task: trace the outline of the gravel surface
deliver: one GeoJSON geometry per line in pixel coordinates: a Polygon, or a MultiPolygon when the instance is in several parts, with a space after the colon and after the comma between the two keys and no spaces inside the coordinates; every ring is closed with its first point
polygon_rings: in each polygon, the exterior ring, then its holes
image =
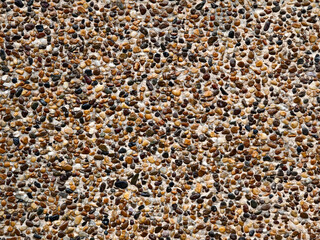
{"type": "Polygon", "coordinates": [[[60,239],[67,240],[137,239],[164,240],[174,239],[225,240],[315,240],[319,239],[320,146],[319,141],[320,99],[319,90],[320,67],[319,63],[320,9],[318,0],[206,0],[202,1],[182,0],[83,0],[1,0],[0,8],[0,240],[60,239]]]}

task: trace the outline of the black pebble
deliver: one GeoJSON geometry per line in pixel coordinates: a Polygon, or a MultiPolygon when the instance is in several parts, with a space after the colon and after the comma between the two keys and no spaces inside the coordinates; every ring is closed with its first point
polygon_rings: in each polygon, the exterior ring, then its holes
{"type": "Polygon", "coordinates": [[[272,11],[275,12],[279,12],[280,10],[280,6],[276,6],[272,8],[272,11]]]}
{"type": "Polygon", "coordinates": [[[309,134],[309,130],[306,128],[302,128],[302,132],[304,135],[308,135],[309,134]]]}
{"type": "Polygon", "coordinates": [[[24,7],[24,5],[22,1],[20,0],[15,0],[15,5],[20,8],[24,7]]]}
{"type": "Polygon", "coordinates": [[[91,108],[91,105],[88,103],[84,103],[86,104],[83,104],[81,108],[84,110],[87,110],[91,108]]]}
{"type": "Polygon", "coordinates": [[[29,0],[27,3],[28,6],[32,6],[34,2],[34,0],[29,0]]]}
{"type": "Polygon", "coordinates": [[[87,76],[92,76],[93,74],[91,69],[87,69],[86,68],[85,73],[87,76]]]}
{"type": "Polygon", "coordinates": [[[211,209],[212,212],[216,212],[217,211],[217,207],[216,206],[212,206],[211,209]]]}
{"type": "Polygon", "coordinates": [[[297,63],[300,64],[304,64],[304,59],[300,58],[301,59],[298,59],[297,63]]]}
{"type": "Polygon", "coordinates": [[[229,193],[228,196],[229,199],[235,199],[235,195],[233,193],[229,193]]]}
{"type": "Polygon", "coordinates": [[[256,201],[255,200],[251,200],[250,204],[252,208],[256,208],[258,205],[256,201]]]}
{"type": "Polygon", "coordinates": [[[42,235],[41,237],[39,234],[35,234],[32,236],[36,239],[42,239],[42,235]]]}
{"type": "Polygon", "coordinates": [[[49,219],[51,222],[58,220],[60,216],[58,215],[52,215],[54,216],[50,216],[49,219]]]}
{"type": "Polygon", "coordinates": [[[115,186],[118,188],[125,189],[129,186],[128,185],[127,181],[117,181],[115,184],[115,186]]]}
{"type": "Polygon", "coordinates": [[[43,25],[37,25],[36,28],[38,32],[43,32],[44,28],[43,29],[43,25]]]}
{"type": "Polygon", "coordinates": [[[44,106],[47,106],[47,103],[42,99],[40,99],[40,103],[44,106]]]}
{"type": "Polygon", "coordinates": [[[14,137],[13,140],[14,145],[19,146],[20,145],[20,141],[18,137],[14,137]]]}
{"type": "Polygon", "coordinates": [[[15,94],[16,97],[20,97],[23,90],[23,89],[20,85],[17,89],[16,93],[15,94]]]}
{"type": "Polygon", "coordinates": [[[40,215],[44,212],[44,209],[41,207],[39,207],[37,211],[37,214],[40,215]]]}
{"type": "Polygon", "coordinates": [[[0,51],[0,57],[3,61],[6,60],[6,54],[4,50],[2,48],[0,51]]]}
{"type": "Polygon", "coordinates": [[[73,193],[73,190],[69,188],[66,188],[66,193],[70,194],[73,193]]]}
{"type": "Polygon", "coordinates": [[[150,194],[147,192],[142,192],[140,195],[144,197],[150,197],[150,194]]]}
{"type": "Polygon", "coordinates": [[[201,10],[205,4],[205,2],[200,2],[202,3],[197,4],[195,7],[196,10],[201,10]]]}
{"type": "Polygon", "coordinates": [[[32,109],[35,110],[36,110],[39,105],[39,103],[38,102],[34,102],[31,106],[32,109]]]}
{"type": "Polygon", "coordinates": [[[119,153],[126,153],[128,151],[124,148],[120,148],[119,151],[119,153]]]}
{"type": "Polygon", "coordinates": [[[56,81],[60,80],[61,76],[62,75],[51,75],[52,81],[56,81]]]}
{"type": "Polygon", "coordinates": [[[228,35],[229,38],[234,38],[234,31],[230,31],[228,35]]]}
{"type": "Polygon", "coordinates": [[[76,94],[81,94],[82,93],[82,89],[81,88],[77,88],[75,91],[76,94]]]}
{"type": "Polygon", "coordinates": [[[268,156],[264,156],[263,159],[265,161],[271,161],[271,158],[268,156]]]}

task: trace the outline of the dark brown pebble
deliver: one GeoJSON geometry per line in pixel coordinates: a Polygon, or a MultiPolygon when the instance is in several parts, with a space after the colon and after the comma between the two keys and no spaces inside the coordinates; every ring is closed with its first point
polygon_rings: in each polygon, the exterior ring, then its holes
{"type": "Polygon", "coordinates": [[[270,209],[270,204],[264,204],[261,206],[261,210],[266,211],[270,209]]]}
{"type": "Polygon", "coordinates": [[[11,114],[9,114],[7,115],[2,119],[6,122],[7,122],[13,119],[13,116],[11,114]]]}
{"type": "Polygon", "coordinates": [[[103,192],[106,188],[106,183],[104,182],[103,181],[100,185],[100,192],[103,192]]]}
{"type": "Polygon", "coordinates": [[[254,175],[254,177],[256,180],[257,181],[261,181],[261,175],[254,175]]]}
{"type": "Polygon", "coordinates": [[[159,25],[160,30],[161,29],[164,29],[168,27],[170,25],[166,22],[159,25]]]}
{"type": "Polygon", "coordinates": [[[81,118],[83,116],[83,112],[81,111],[77,111],[75,115],[75,118],[81,118]]]}
{"type": "Polygon", "coordinates": [[[104,158],[104,156],[100,155],[95,155],[94,158],[96,160],[103,160],[104,158]]]}
{"type": "Polygon", "coordinates": [[[28,221],[27,219],[26,224],[28,227],[33,227],[34,224],[29,220],[28,221]]]}
{"type": "Polygon", "coordinates": [[[141,14],[144,15],[145,14],[147,10],[144,5],[140,5],[139,9],[141,14]]]}
{"type": "Polygon", "coordinates": [[[195,192],[193,192],[190,197],[191,200],[195,200],[199,198],[200,198],[200,194],[195,192]]]}
{"type": "Polygon", "coordinates": [[[307,213],[303,212],[300,214],[300,216],[301,218],[306,219],[309,217],[307,213]]]}
{"type": "Polygon", "coordinates": [[[233,112],[234,115],[239,115],[241,113],[241,109],[239,108],[235,108],[233,112]]]}
{"type": "Polygon", "coordinates": [[[68,227],[69,221],[68,223],[67,221],[63,223],[59,228],[59,230],[63,231],[68,227]]]}
{"type": "Polygon", "coordinates": [[[233,57],[230,61],[230,65],[231,67],[235,67],[236,65],[236,61],[233,57]]]}
{"type": "Polygon", "coordinates": [[[35,25],[31,23],[29,23],[25,25],[25,29],[28,31],[32,30],[33,28],[34,30],[35,25]]]}
{"type": "Polygon", "coordinates": [[[139,173],[135,174],[132,178],[130,183],[133,185],[136,185],[139,175],[139,173]]]}
{"type": "Polygon", "coordinates": [[[217,41],[218,38],[215,36],[211,37],[208,39],[208,44],[209,46],[213,45],[213,43],[217,41]]]}
{"type": "Polygon", "coordinates": [[[219,100],[217,102],[217,106],[221,108],[223,108],[227,106],[227,103],[225,101],[219,100]]]}
{"type": "Polygon", "coordinates": [[[155,233],[159,233],[162,229],[162,227],[161,226],[157,226],[155,229],[155,233]]]}
{"type": "Polygon", "coordinates": [[[24,164],[20,167],[21,171],[26,171],[28,169],[29,165],[28,164],[24,164]]]}
{"type": "Polygon", "coordinates": [[[270,26],[270,21],[266,21],[266,22],[264,26],[264,31],[268,31],[270,26]]]}
{"type": "Polygon", "coordinates": [[[127,228],[129,224],[130,223],[126,220],[121,226],[122,231],[123,230],[127,228]]]}
{"type": "Polygon", "coordinates": [[[58,236],[59,238],[63,238],[66,234],[65,232],[61,231],[59,233],[58,231],[58,236]]]}

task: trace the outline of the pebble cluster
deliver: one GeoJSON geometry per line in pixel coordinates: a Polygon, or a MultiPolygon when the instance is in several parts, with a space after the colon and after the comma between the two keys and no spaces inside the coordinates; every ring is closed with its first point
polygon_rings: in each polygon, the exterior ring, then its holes
{"type": "Polygon", "coordinates": [[[319,123],[320,101],[319,91],[320,65],[319,45],[320,29],[320,9],[318,0],[109,0],[1,0],[0,8],[0,239],[12,240],[51,239],[77,240],[128,239],[238,240],[259,239],[268,240],[319,239],[320,167],[319,123]]]}

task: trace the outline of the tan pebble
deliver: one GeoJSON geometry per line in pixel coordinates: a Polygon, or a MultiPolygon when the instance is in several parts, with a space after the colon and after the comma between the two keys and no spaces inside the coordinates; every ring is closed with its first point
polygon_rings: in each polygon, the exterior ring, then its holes
{"type": "Polygon", "coordinates": [[[316,41],[317,37],[314,35],[312,35],[309,37],[309,41],[312,43],[314,43],[316,41]]]}
{"type": "Polygon", "coordinates": [[[129,200],[130,196],[130,192],[125,192],[123,196],[126,200],[129,200]]]}
{"type": "Polygon", "coordinates": [[[191,72],[193,73],[197,73],[199,70],[198,69],[193,67],[192,69],[191,67],[191,72]]]}
{"type": "Polygon", "coordinates": [[[209,97],[213,95],[213,92],[209,90],[204,92],[204,97],[209,97]]]}
{"type": "Polygon", "coordinates": [[[73,169],[71,165],[67,164],[64,166],[63,165],[63,170],[67,171],[71,171],[73,169]]]}
{"type": "Polygon", "coordinates": [[[33,204],[32,202],[31,207],[34,209],[38,208],[38,207],[34,202],[33,204]]]}
{"type": "Polygon", "coordinates": [[[80,6],[77,8],[80,13],[85,13],[86,11],[84,7],[80,6]]]}
{"type": "Polygon", "coordinates": [[[21,142],[25,144],[29,143],[28,142],[28,137],[27,136],[23,136],[22,138],[21,136],[21,142]]]}
{"type": "Polygon", "coordinates": [[[102,85],[98,85],[95,89],[96,92],[99,92],[103,90],[104,88],[104,86],[102,85]]]}
{"type": "Polygon", "coordinates": [[[149,120],[152,119],[152,115],[150,114],[145,114],[145,118],[149,120]]]}
{"type": "Polygon", "coordinates": [[[292,129],[293,128],[296,128],[298,126],[298,122],[297,121],[293,121],[291,124],[292,129]]]}
{"type": "Polygon", "coordinates": [[[268,137],[265,133],[261,133],[260,136],[261,141],[262,140],[266,140],[268,137]]]}
{"type": "Polygon", "coordinates": [[[177,126],[180,126],[181,125],[181,121],[179,120],[177,120],[173,123],[177,126]]]}
{"type": "Polygon", "coordinates": [[[254,195],[258,195],[260,191],[258,188],[254,188],[253,187],[252,192],[254,195]]]}
{"type": "Polygon", "coordinates": [[[293,210],[292,212],[291,210],[291,214],[293,217],[297,217],[298,213],[297,215],[297,211],[293,210]]]}
{"type": "Polygon", "coordinates": [[[69,127],[65,127],[67,128],[64,128],[64,132],[67,134],[73,134],[73,129],[69,127]]]}
{"type": "Polygon", "coordinates": [[[175,89],[177,90],[173,90],[172,93],[172,94],[176,96],[180,96],[181,94],[181,90],[179,89],[175,89]]]}
{"type": "Polygon", "coordinates": [[[227,229],[223,226],[222,226],[220,227],[219,228],[219,232],[224,233],[226,230],[227,229]]]}
{"type": "Polygon", "coordinates": [[[4,167],[10,167],[10,162],[6,161],[5,163],[4,161],[4,167]]]}
{"type": "Polygon", "coordinates": [[[202,184],[198,183],[196,185],[195,191],[199,193],[201,193],[202,189],[202,184]]]}
{"type": "Polygon", "coordinates": [[[148,159],[148,160],[150,163],[154,163],[155,161],[153,157],[154,156],[150,156],[148,159]]]}
{"type": "Polygon", "coordinates": [[[25,72],[24,71],[20,69],[17,69],[16,72],[21,75],[25,72]]]}
{"type": "Polygon", "coordinates": [[[76,225],[80,224],[82,220],[82,216],[81,215],[77,215],[79,216],[75,217],[74,221],[76,225]]]}
{"type": "Polygon", "coordinates": [[[134,53],[138,53],[142,51],[141,50],[138,46],[134,46],[133,51],[134,53]]]}
{"type": "Polygon", "coordinates": [[[263,64],[264,63],[260,60],[256,62],[256,67],[261,67],[263,64]]]}
{"type": "Polygon", "coordinates": [[[25,71],[28,73],[31,73],[32,71],[32,67],[25,67],[25,71]]]}

